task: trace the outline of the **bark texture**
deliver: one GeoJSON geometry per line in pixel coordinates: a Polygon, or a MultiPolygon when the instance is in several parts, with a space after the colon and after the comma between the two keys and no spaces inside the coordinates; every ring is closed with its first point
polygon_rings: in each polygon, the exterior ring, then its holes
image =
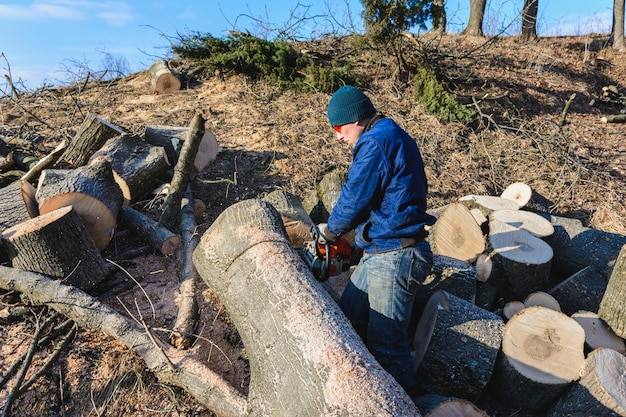
{"type": "Polygon", "coordinates": [[[466,28],[462,31],[461,35],[474,36],[483,36],[483,31],[482,27],[483,25],[484,13],[486,6],[486,0],[470,0],[470,14],[466,28]]]}
{"type": "Polygon", "coordinates": [[[120,210],[118,218],[121,226],[138,234],[145,243],[149,244],[152,248],[158,250],[163,256],[171,256],[176,252],[180,245],[181,238],[180,235],[175,234],[168,229],[160,225],[155,221],[138,211],[128,206],[123,206],[120,210]]]}
{"type": "Polygon", "coordinates": [[[278,212],[268,203],[258,200],[245,200],[226,209],[203,235],[193,258],[198,271],[209,287],[215,291],[223,302],[240,334],[250,358],[251,377],[249,395],[251,414],[265,416],[338,415],[419,416],[419,411],[396,381],[375,361],[337,305],[318,283],[293,249],[287,237],[278,212]]]}
{"type": "Polygon", "coordinates": [[[618,258],[613,269],[612,273],[598,311],[599,316],[607,323],[618,336],[626,339],[626,303],[623,301],[626,300],[626,244],[621,250],[618,258]]]}
{"type": "Polygon", "coordinates": [[[563,312],[569,316],[580,310],[592,311],[597,312],[607,287],[607,280],[602,276],[592,267],[586,267],[563,281],[548,291],[559,303],[563,312]]]}
{"type": "Polygon", "coordinates": [[[122,129],[111,124],[94,114],[90,113],[85,118],[76,134],[70,142],[61,157],[61,159],[66,161],[75,167],[80,167],[86,164],[93,154],[109,139],[120,134],[124,133],[122,129]]]}

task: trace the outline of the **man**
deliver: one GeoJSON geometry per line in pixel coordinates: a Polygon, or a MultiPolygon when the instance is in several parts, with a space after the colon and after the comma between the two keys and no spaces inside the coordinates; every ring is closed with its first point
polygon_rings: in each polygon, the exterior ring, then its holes
{"type": "Polygon", "coordinates": [[[322,238],[331,241],[352,229],[356,230],[356,243],[364,253],[341,297],[340,306],[379,363],[402,385],[412,398],[418,394],[416,378],[413,371],[408,334],[408,325],[417,288],[430,272],[432,265],[432,253],[426,239],[425,225],[433,225],[435,218],[425,213],[426,207],[427,185],[422,158],[416,142],[392,120],[378,113],[369,98],[360,90],[351,86],[343,86],[335,92],[328,104],[327,116],[339,140],[353,146],[353,160],[348,172],[348,178],[327,222],[318,226],[322,238]]]}

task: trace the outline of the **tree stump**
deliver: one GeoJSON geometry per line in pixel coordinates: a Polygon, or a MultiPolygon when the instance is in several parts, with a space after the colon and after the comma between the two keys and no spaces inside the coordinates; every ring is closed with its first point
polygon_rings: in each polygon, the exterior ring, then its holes
{"type": "Polygon", "coordinates": [[[484,411],[475,406],[472,402],[462,399],[451,397],[447,397],[430,394],[421,396],[416,399],[416,404],[425,417],[490,417],[484,411]]]}
{"type": "Polygon", "coordinates": [[[79,167],[84,166],[95,152],[102,147],[107,140],[113,137],[125,133],[122,129],[106,121],[94,114],[90,113],[85,118],[76,134],[70,142],[62,155],[60,159],[64,160],[75,167],[79,167]]]}
{"type": "Polygon", "coordinates": [[[409,397],[395,380],[376,362],[337,305],[318,283],[293,249],[286,235],[279,213],[269,204],[260,200],[244,200],[226,209],[203,235],[193,257],[198,272],[223,303],[239,333],[249,356],[251,375],[248,398],[249,404],[255,415],[294,416],[309,415],[400,416],[420,416],[419,412],[409,397]]]}
{"type": "Polygon", "coordinates": [[[467,262],[473,262],[485,249],[485,239],[482,231],[468,208],[462,204],[455,203],[449,205],[438,218],[429,235],[429,239],[433,253],[467,262]]]}
{"type": "Polygon", "coordinates": [[[114,180],[110,163],[102,160],[95,160],[89,165],[72,170],[47,169],[43,171],[38,184],[36,195],[40,213],[44,214],[65,206],[73,206],[82,219],[99,251],[104,250],[112,238],[115,229],[117,216],[123,201],[122,192],[114,180]]]}
{"type": "Polygon", "coordinates": [[[159,179],[163,177],[169,167],[163,148],[150,145],[136,135],[123,134],[110,139],[91,157],[91,161],[97,158],[103,158],[111,162],[114,178],[121,190],[126,205],[137,201],[151,192],[159,183],[159,179]]]}
{"type": "Polygon", "coordinates": [[[122,206],[120,210],[118,218],[121,226],[138,234],[142,240],[165,256],[169,256],[174,255],[180,245],[181,237],[173,233],[165,227],[158,224],[158,222],[146,216],[140,212],[128,206],[122,206]]]}
{"type": "Polygon", "coordinates": [[[579,311],[570,316],[581,325],[585,332],[585,342],[591,351],[601,348],[608,348],[616,351],[622,354],[626,354],[626,347],[623,339],[617,336],[596,313],[588,311],[579,311]]]}
{"type": "Polygon", "coordinates": [[[181,86],[181,82],[177,75],[169,68],[168,63],[164,60],[158,60],[153,63],[149,69],[149,73],[150,75],[152,88],[157,92],[161,94],[169,94],[180,90],[181,86]]]}
{"type": "Polygon", "coordinates": [[[607,280],[592,267],[589,266],[577,272],[568,278],[559,283],[548,291],[559,303],[563,312],[570,316],[577,311],[582,310],[597,312],[607,287],[607,280]]]}
{"type": "Polygon", "coordinates": [[[565,277],[569,276],[586,267],[591,266],[608,280],[611,267],[619,254],[621,249],[626,243],[626,236],[585,227],[578,220],[545,214],[543,214],[553,225],[555,230],[551,243],[554,252],[553,267],[553,273],[565,277]]]}
{"type": "Polygon", "coordinates": [[[621,354],[611,349],[604,348],[595,350],[590,354],[585,362],[581,379],[568,390],[549,410],[548,417],[576,416],[611,417],[621,417],[626,416],[626,391],[624,387],[624,376],[626,372],[626,358],[621,354]]]}
{"type": "Polygon", "coordinates": [[[463,398],[473,402],[478,399],[492,375],[501,342],[503,323],[501,318],[451,294],[442,291],[433,294],[433,301],[429,300],[418,325],[414,340],[415,360],[419,365],[417,369],[418,384],[427,392],[446,396],[463,398]],[[429,328],[433,329],[429,338],[429,328]],[[423,355],[420,361],[421,351],[423,355]]]}
{"type": "Polygon", "coordinates": [[[34,197],[34,187],[27,182],[23,182],[18,180],[0,189],[0,231],[4,229],[9,228],[19,223],[27,220],[38,215],[38,211],[36,201],[34,197]]]}
{"type": "Polygon", "coordinates": [[[504,328],[501,353],[498,357],[490,388],[495,398],[503,404],[535,413],[544,410],[566,390],[569,385],[579,377],[579,372],[584,360],[584,330],[576,321],[560,312],[540,306],[532,306],[523,309],[511,318],[504,328]]]}
{"type": "Polygon", "coordinates": [[[504,272],[507,285],[517,297],[524,298],[534,291],[546,289],[549,285],[552,255],[552,249],[548,244],[526,231],[499,221],[490,221],[490,227],[489,242],[496,254],[493,259],[501,267],[504,272]]]}
{"type": "MultiPolygon", "coordinates": [[[[166,153],[168,162],[170,166],[175,166],[178,160],[182,144],[188,138],[189,132],[189,127],[180,127],[156,125],[146,126],[144,134],[145,141],[153,145],[163,147],[166,153]]],[[[206,129],[199,144],[197,153],[194,160],[194,167],[197,172],[202,172],[217,156],[221,150],[213,133],[206,129]]]]}
{"type": "Polygon", "coordinates": [[[48,275],[84,290],[88,290],[102,281],[106,273],[106,265],[77,212],[70,206],[66,206],[26,221],[4,231],[1,236],[8,255],[14,268],[48,275]]]}
{"type": "Polygon", "coordinates": [[[622,247],[617,259],[605,292],[599,307],[598,314],[611,328],[619,337],[626,338],[626,245],[622,247]]]}

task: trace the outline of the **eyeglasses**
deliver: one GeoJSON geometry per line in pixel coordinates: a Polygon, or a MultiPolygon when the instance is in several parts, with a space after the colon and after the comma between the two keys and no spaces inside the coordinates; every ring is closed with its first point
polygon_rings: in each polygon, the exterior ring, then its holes
{"type": "Polygon", "coordinates": [[[342,133],[342,129],[343,125],[335,125],[337,126],[333,126],[333,128],[336,132],[340,134],[342,133]]]}

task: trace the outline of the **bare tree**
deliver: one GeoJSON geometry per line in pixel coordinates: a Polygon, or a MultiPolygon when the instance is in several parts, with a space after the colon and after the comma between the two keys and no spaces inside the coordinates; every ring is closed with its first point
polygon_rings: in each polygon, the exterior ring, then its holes
{"type": "Polygon", "coordinates": [[[538,8],[538,0],[524,0],[524,5],[522,13],[522,38],[527,40],[537,38],[537,33],[536,28],[538,8]]]}
{"type": "Polygon", "coordinates": [[[486,0],[470,0],[470,14],[467,26],[461,33],[462,35],[473,36],[483,36],[483,31],[482,27],[486,5],[486,0]]]}
{"type": "Polygon", "coordinates": [[[626,51],[626,47],[624,43],[624,27],[625,5],[625,0],[614,0],[613,17],[613,26],[611,34],[612,40],[613,48],[621,52],[626,51]]]}

